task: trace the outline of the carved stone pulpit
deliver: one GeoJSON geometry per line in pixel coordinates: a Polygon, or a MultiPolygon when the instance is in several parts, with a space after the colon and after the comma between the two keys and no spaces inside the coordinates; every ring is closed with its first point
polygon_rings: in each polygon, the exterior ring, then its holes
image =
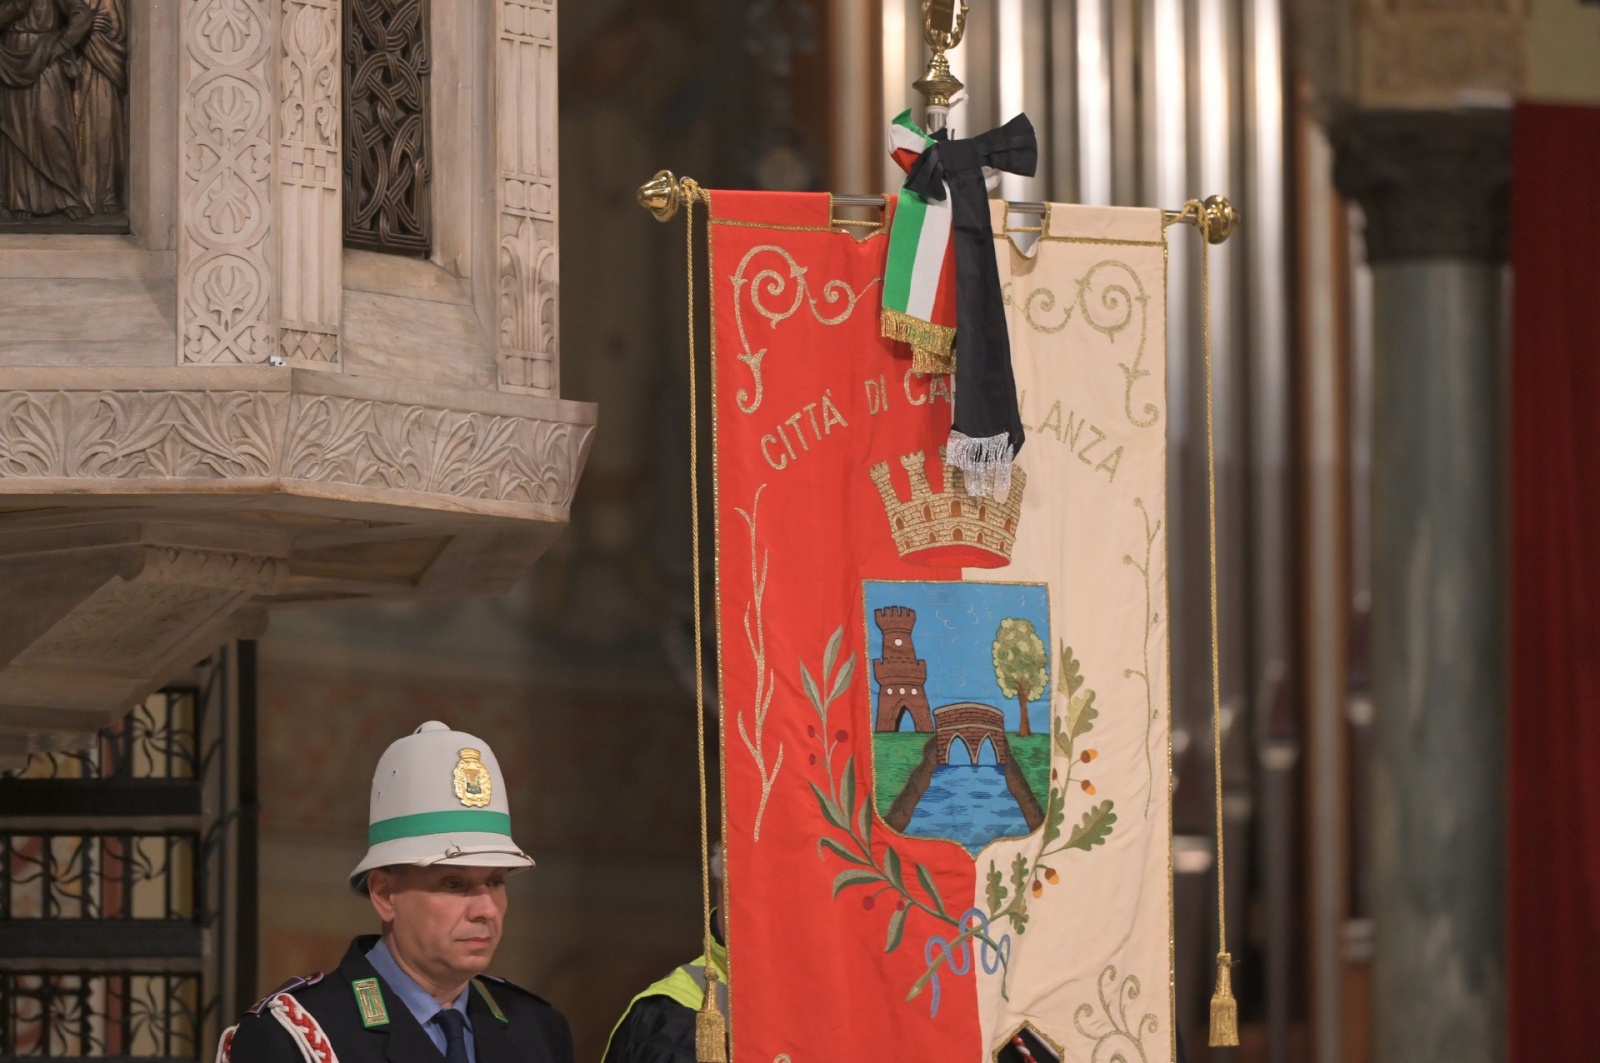
{"type": "Polygon", "coordinates": [[[0,0],[0,768],[36,749],[85,744],[96,729],[227,639],[260,631],[270,607],[356,600],[438,598],[504,591],[526,572],[564,525],[596,421],[594,406],[560,399],[557,350],[555,0],[0,0]]]}

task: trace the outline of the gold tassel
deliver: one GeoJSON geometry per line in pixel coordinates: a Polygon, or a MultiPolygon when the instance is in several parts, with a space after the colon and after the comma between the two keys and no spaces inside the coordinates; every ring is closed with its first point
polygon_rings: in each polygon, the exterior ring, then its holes
{"type": "Polygon", "coordinates": [[[1239,1045],[1237,1006],[1231,987],[1231,955],[1225,951],[1218,954],[1216,988],[1210,1003],[1209,1045],[1213,1047],[1230,1047],[1239,1045]]]}
{"type": "Polygon", "coordinates": [[[726,1026],[724,1018],[717,1004],[717,981],[715,972],[708,962],[706,969],[707,984],[704,999],[696,1017],[696,1060],[700,1063],[727,1063],[726,1026]]]}

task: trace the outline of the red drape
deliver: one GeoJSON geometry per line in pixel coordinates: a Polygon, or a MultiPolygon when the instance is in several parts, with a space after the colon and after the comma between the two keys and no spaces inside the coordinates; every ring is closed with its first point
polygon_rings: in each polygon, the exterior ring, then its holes
{"type": "Polygon", "coordinates": [[[1517,1062],[1600,1059],[1596,1046],[1600,1019],[1600,108],[1528,104],[1517,106],[1514,122],[1511,227],[1514,292],[1512,408],[1513,537],[1508,962],[1510,1059],[1517,1062]]]}

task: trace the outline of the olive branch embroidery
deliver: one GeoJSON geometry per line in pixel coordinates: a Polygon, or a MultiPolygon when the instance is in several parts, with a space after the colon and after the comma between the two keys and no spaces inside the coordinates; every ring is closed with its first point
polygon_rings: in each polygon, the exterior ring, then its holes
{"type": "Polygon", "coordinates": [[[912,911],[921,912],[957,935],[949,940],[938,934],[931,935],[924,946],[925,972],[912,986],[906,999],[912,1000],[931,984],[931,1011],[937,1015],[939,999],[938,970],[946,966],[959,977],[971,969],[970,940],[980,941],[980,958],[989,974],[1003,967],[1009,956],[1009,941],[996,942],[987,934],[988,916],[979,909],[970,909],[958,917],[949,911],[928,868],[918,862],[912,865],[920,895],[907,884],[903,861],[893,846],[884,846],[881,861],[873,849],[873,805],[867,794],[857,793],[853,753],[847,756],[838,775],[834,773],[835,756],[851,737],[845,728],[830,731],[829,712],[834,701],[849,687],[856,666],[853,652],[836,670],[834,666],[845,634],[842,626],[835,631],[824,651],[820,685],[802,661],[800,665],[802,685],[818,716],[819,725],[808,725],[808,735],[818,739],[822,755],[811,754],[810,761],[823,767],[829,788],[810,784],[826,822],[844,834],[843,839],[823,834],[818,840],[819,859],[829,851],[848,865],[836,874],[833,885],[834,899],[850,887],[862,887],[862,909],[872,911],[883,894],[890,893],[895,901],[886,926],[885,953],[893,952],[902,944],[906,922],[912,911]]]}
{"type": "Polygon", "coordinates": [[[780,741],[769,773],[767,768],[764,743],[764,729],[774,690],[774,676],[767,664],[763,607],[770,556],[770,550],[758,550],[757,529],[760,496],[766,485],[762,484],[756,491],[750,511],[735,508],[749,529],[752,600],[744,610],[743,627],[755,666],[756,677],[751,726],[747,726],[745,715],[739,714],[736,719],[739,735],[754,761],[761,781],[761,796],[754,822],[753,839],[759,841],[764,812],[783,761],[783,747],[780,741]]]}

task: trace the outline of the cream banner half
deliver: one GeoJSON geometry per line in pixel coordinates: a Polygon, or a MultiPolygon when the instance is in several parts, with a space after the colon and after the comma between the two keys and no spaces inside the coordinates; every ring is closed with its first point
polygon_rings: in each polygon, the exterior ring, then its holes
{"type": "Polygon", "coordinates": [[[980,972],[979,1009],[984,1042],[991,1055],[1030,1031],[1071,1061],[1162,1063],[1174,1057],[1166,502],[1165,242],[1161,210],[1051,205],[1037,241],[1025,252],[1017,244],[1033,234],[1005,234],[1004,204],[995,202],[994,230],[1027,443],[1018,458],[1027,480],[1016,544],[1008,568],[963,570],[962,580],[1049,585],[1051,781],[1063,797],[1050,803],[1044,829],[1025,838],[996,841],[978,853],[974,907],[990,913],[1009,912],[1010,962],[994,974],[980,972]]]}

